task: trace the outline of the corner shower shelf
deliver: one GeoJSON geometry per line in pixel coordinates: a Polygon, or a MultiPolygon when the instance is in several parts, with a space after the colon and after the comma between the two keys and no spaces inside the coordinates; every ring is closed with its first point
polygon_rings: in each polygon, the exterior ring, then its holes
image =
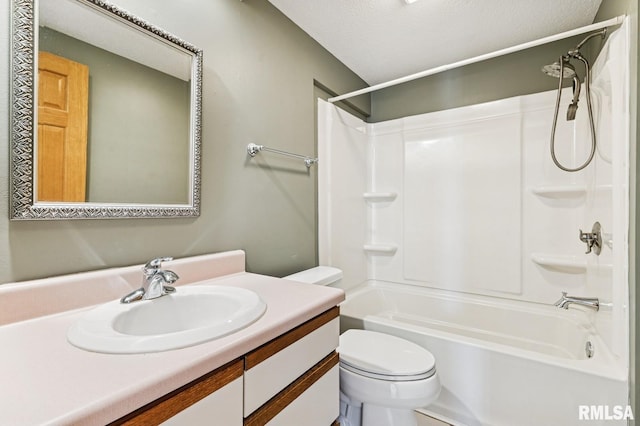
{"type": "Polygon", "coordinates": [[[587,189],[585,185],[553,185],[551,186],[542,186],[534,187],[532,190],[533,193],[539,196],[547,198],[577,198],[586,195],[587,189]]]}
{"type": "Polygon", "coordinates": [[[578,274],[587,272],[587,261],[576,256],[566,255],[559,255],[540,253],[531,253],[531,260],[535,263],[546,268],[560,272],[578,274]]]}
{"type": "Polygon", "coordinates": [[[365,244],[363,247],[365,252],[369,254],[378,255],[394,255],[396,252],[398,247],[394,244],[365,244]]]}
{"type": "Polygon", "coordinates": [[[367,192],[362,195],[366,201],[375,202],[387,202],[394,201],[397,197],[397,192],[367,192]]]}

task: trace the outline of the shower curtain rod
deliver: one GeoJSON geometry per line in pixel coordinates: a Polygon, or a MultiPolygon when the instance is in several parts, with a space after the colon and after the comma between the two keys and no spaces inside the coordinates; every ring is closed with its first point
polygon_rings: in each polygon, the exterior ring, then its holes
{"type": "Polygon", "coordinates": [[[517,45],[474,57],[459,61],[449,64],[436,67],[430,69],[378,84],[342,95],[334,97],[328,99],[328,102],[333,103],[353,97],[368,93],[403,83],[463,66],[493,58],[562,39],[607,27],[611,26],[620,25],[623,21],[626,15],[621,15],[614,18],[553,35],[517,45]]]}

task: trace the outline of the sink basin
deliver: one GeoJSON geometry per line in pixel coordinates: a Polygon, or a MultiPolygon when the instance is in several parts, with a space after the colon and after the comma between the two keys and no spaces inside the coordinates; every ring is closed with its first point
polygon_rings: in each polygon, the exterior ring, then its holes
{"type": "Polygon", "coordinates": [[[230,334],[246,327],[258,319],[266,309],[266,305],[255,292],[243,288],[223,286],[197,285],[178,287],[175,293],[155,299],[123,304],[118,300],[104,304],[88,312],[71,326],[67,334],[68,341],[75,346],[90,351],[106,353],[139,353],[156,352],[181,348],[198,344],[230,334]]]}

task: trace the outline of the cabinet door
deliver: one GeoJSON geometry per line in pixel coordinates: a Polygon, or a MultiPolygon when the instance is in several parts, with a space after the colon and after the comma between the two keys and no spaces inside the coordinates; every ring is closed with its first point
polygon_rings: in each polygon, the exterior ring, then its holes
{"type": "Polygon", "coordinates": [[[238,378],[230,383],[182,411],[161,424],[165,426],[183,426],[187,425],[191,426],[208,425],[242,426],[243,422],[242,410],[243,388],[243,382],[242,378],[238,378]]]}

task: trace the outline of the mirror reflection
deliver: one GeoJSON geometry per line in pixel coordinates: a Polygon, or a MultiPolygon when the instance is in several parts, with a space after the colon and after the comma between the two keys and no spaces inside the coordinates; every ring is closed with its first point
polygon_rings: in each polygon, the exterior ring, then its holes
{"type": "MultiPolygon", "coordinates": [[[[105,213],[96,216],[109,217],[110,206],[115,205],[118,217],[161,217],[174,215],[173,207],[192,209],[176,215],[198,215],[201,51],[144,21],[99,0],[41,0],[37,3],[39,22],[32,23],[37,40],[33,47],[34,77],[37,87],[32,88],[37,101],[33,113],[35,131],[31,142],[33,147],[31,191],[31,200],[13,218],[56,218],[55,209],[65,209],[67,217],[70,209],[77,209],[77,218],[93,217],[96,209],[105,213]],[[95,210],[89,215],[84,214],[84,208],[95,210]],[[136,211],[128,215],[127,206],[136,211]],[[46,209],[54,209],[52,216],[46,209]]],[[[22,1],[16,7],[33,8],[33,1],[22,1]]],[[[14,61],[22,48],[14,46],[14,61]]],[[[23,19],[21,14],[14,14],[14,20],[23,19]]],[[[14,156],[13,161],[22,162],[21,156],[14,156]]],[[[25,191],[14,184],[14,191],[25,191]]],[[[14,137],[14,143],[26,142],[14,137]]],[[[22,30],[19,24],[13,34],[22,30]]]]}

